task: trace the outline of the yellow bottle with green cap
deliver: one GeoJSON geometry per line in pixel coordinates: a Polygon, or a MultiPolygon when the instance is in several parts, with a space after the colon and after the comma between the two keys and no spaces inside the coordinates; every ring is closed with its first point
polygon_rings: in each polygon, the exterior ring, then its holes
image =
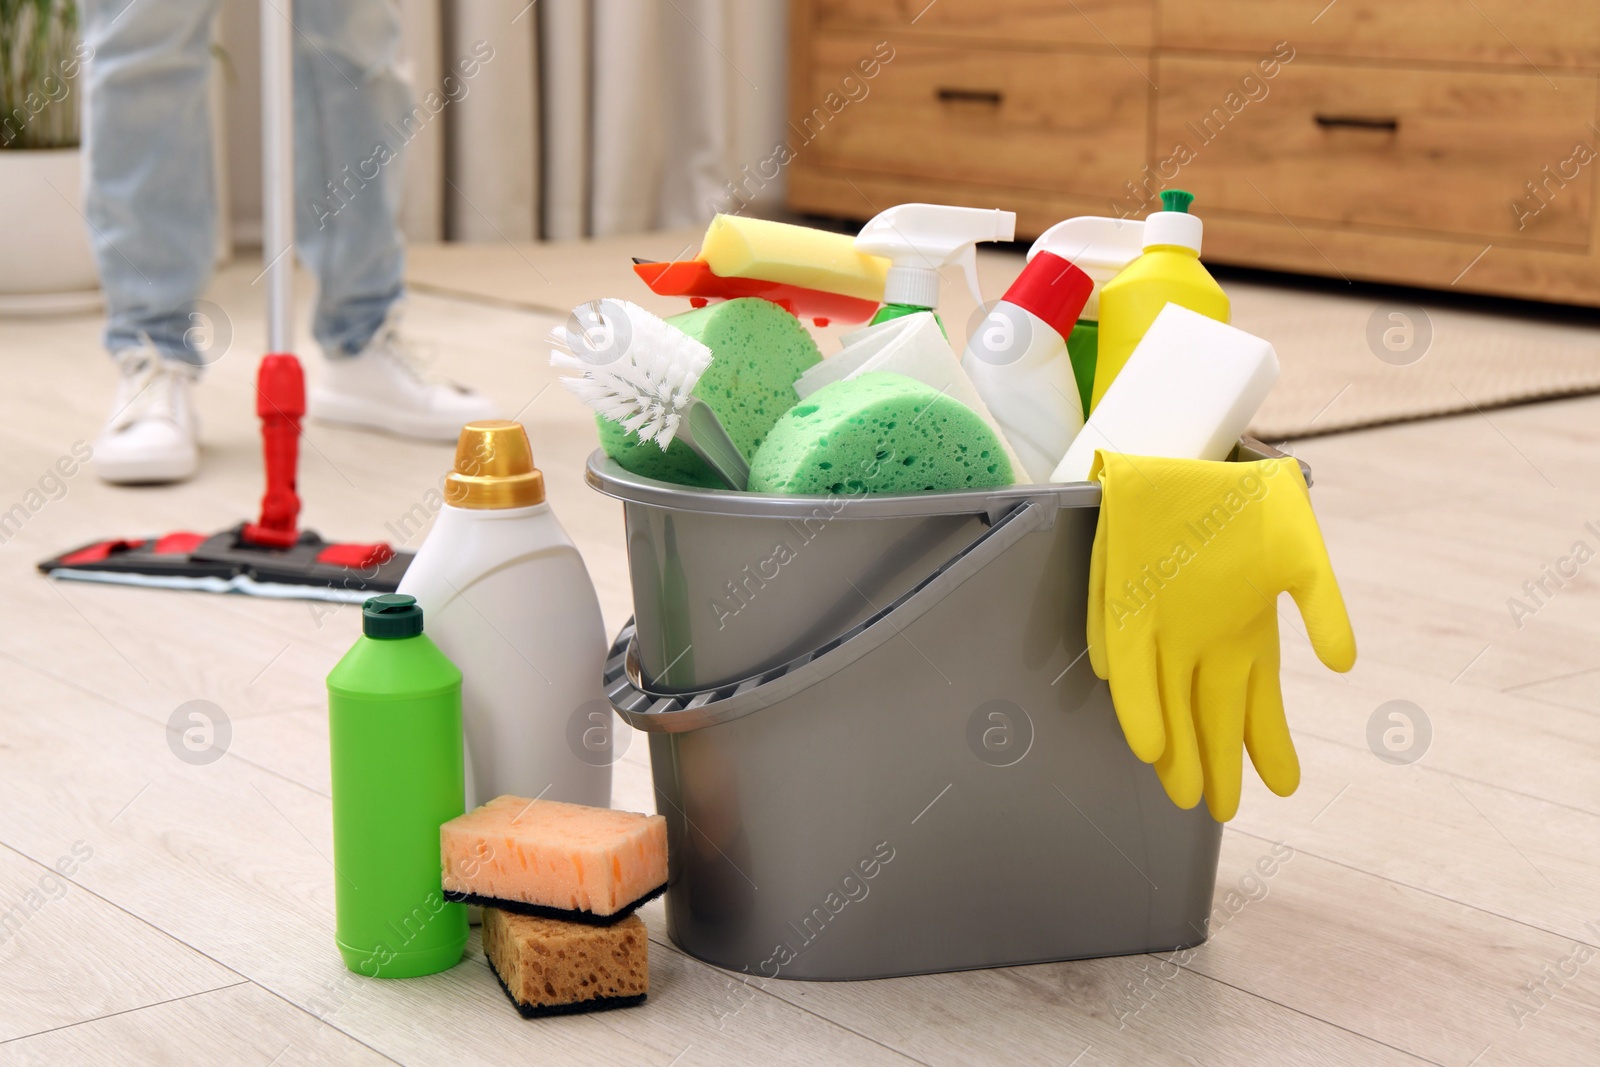
{"type": "Polygon", "coordinates": [[[1099,298],[1099,337],[1090,409],[1097,405],[1161,310],[1171,302],[1220,322],[1229,323],[1230,305],[1228,296],[1200,262],[1203,227],[1201,220],[1189,212],[1193,194],[1172,188],[1161,193],[1163,209],[1145,217],[1142,255],[1104,285],[1099,298]]]}
{"type": "Polygon", "coordinates": [[[447,474],[433,525],[398,589],[415,597],[427,613],[429,636],[462,671],[468,809],[505,794],[608,807],[619,725],[602,690],[602,672],[608,645],[597,596],[583,560],[547,502],[544,476],[535,466],[527,433],[518,422],[497,420],[468,423],[461,431],[453,470],[447,474]]]}

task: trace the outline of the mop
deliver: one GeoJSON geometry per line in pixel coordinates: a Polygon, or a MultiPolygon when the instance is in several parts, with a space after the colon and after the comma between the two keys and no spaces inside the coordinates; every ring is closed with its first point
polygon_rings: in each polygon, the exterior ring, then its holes
{"type": "Polygon", "coordinates": [[[264,252],[278,251],[266,268],[268,347],[257,374],[256,410],[262,424],[266,487],[259,519],[210,535],[180,531],[157,537],[108,540],[86,545],[37,565],[52,578],[273,597],[359,602],[374,594],[394,591],[413,556],[381,543],[327,543],[313,531],[296,529],[300,500],[295,487],[300,424],[305,411],[304,378],[300,362],[292,352],[293,193],[292,26],[287,10],[262,2],[264,252]]]}

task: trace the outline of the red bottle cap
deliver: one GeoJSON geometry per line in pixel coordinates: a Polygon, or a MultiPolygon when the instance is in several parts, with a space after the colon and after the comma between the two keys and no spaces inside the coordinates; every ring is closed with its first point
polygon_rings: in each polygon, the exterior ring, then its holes
{"type": "Polygon", "coordinates": [[[1027,265],[1007,290],[1003,299],[1028,311],[1049,325],[1065,339],[1069,336],[1093,289],[1093,280],[1083,271],[1066,259],[1049,252],[1039,252],[1027,265]]]}

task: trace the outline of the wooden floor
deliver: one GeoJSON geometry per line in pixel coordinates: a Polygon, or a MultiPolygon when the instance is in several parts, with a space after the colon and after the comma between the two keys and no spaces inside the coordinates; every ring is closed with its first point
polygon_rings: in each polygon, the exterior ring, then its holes
{"type": "MultiPolygon", "coordinates": [[[[262,340],[255,266],[227,270],[212,297],[230,320],[232,341],[203,388],[205,474],[180,488],[111,489],[83,470],[57,482],[47,472],[97,429],[112,387],[93,318],[0,323],[0,374],[8,384],[0,426],[0,507],[33,509],[0,562],[0,1062],[657,1064],[754,1063],[1356,1064],[1596,1064],[1600,1052],[1600,560],[1600,398],[1549,403],[1305,441],[1294,449],[1315,468],[1317,509],[1356,624],[1362,659],[1345,678],[1321,669],[1295,626],[1284,626],[1286,696],[1305,771],[1301,791],[1284,801],[1253,782],[1224,838],[1212,940],[1178,959],[1136,957],[851,984],[751,983],[680,954],[666,938],[660,903],[650,905],[652,993],[642,1009],[528,1023],[511,1011],[474,942],[463,965],[433,978],[387,983],[348,975],[335,951],[323,677],[360,629],[354,608],[48,583],[32,571],[37,559],[87,540],[179,528],[216,530],[254,512],[260,487],[249,383],[262,340]],[[167,746],[167,720],[188,700],[213,701],[230,720],[225,755],[207,766],[181,762],[167,746]],[[1394,701],[1411,702],[1413,763],[1386,763],[1368,742],[1394,701]],[[1275,848],[1293,854],[1267,878],[1252,872],[1275,848]]],[[[629,612],[619,509],[581,483],[593,427],[543,365],[544,318],[515,309],[416,295],[410,331],[449,374],[484,385],[528,423],[553,504],[586,555],[613,632],[629,612]]],[[[339,538],[381,538],[442,476],[450,450],[311,426],[301,462],[306,523],[339,538]]],[[[652,811],[645,746],[635,742],[617,769],[616,805],[652,811]]]]}

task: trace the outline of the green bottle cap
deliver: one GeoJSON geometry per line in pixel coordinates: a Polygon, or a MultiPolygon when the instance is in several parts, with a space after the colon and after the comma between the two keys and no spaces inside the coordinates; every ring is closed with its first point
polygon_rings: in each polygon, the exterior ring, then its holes
{"type": "Polygon", "coordinates": [[[1160,196],[1164,210],[1170,212],[1187,213],[1194,199],[1194,194],[1180,189],[1168,189],[1161,192],[1160,196]]]}
{"type": "Polygon", "coordinates": [[[363,632],[366,637],[385,640],[410,638],[423,633],[423,611],[413,596],[401,594],[383,594],[366,600],[363,607],[363,632]]]}

